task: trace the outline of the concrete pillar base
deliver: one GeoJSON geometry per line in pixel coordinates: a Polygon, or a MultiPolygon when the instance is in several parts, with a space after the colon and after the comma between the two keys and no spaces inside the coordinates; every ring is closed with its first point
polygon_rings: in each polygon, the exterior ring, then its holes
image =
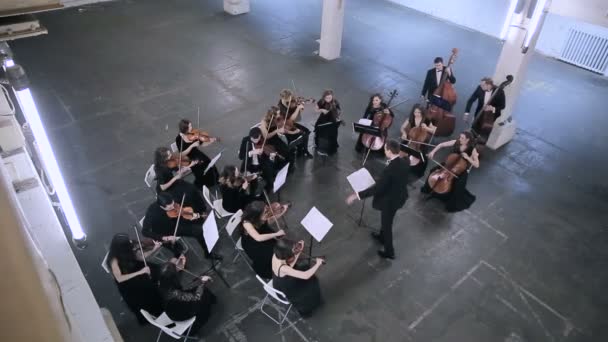
{"type": "Polygon", "coordinates": [[[238,15],[248,13],[250,10],[250,1],[248,0],[225,0],[223,1],[224,7],[224,11],[229,14],[234,15],[238,15]]]}

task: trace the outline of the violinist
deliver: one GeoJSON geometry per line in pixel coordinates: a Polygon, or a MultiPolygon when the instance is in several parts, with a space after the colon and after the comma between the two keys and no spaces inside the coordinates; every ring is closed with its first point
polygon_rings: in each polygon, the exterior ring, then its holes
{"type": "MultiPolygon", "coordinates": [[[[251,174],[257,174],[261,176],[267,185],[272,184],[275,176],[275,172],[278,167],[276,165],[280,164],[280,159],[277,155],[276,149],[271,145],[273,147],[267,147],[263,143],[263,138],[261,129],[258,127],[251,128],[248,136],[242,138],[241,144],[239,150],[239,159],[242,161],[240,170],[246,175],[251,174]],[[266,151],[265,153],[262,149],[263,144],[266,151]]],[[[251,185],[256,188],[260,180],[258,179],[254,179],[251,185]]]]}
{"type": "Polygon", "coordinates": [[[210,162],[210,158],[203,152],[199,148],[199,146],[205,147],[217,141],[217,138],[205,135],[195,134],[194,133],[191,121],[186,119],[181,119],[178,125],[179,133],[176,137],[175,140],[178,150],[182,153],[182,156],[186,156],[190,158],[190,160],[195,160],[199,162],[192,166],[192,171],[195,176],[195,185],[200,189],[204,184],[209,188],[217,184],[218,172],[215,166],[210,169],[206,174],[204,172],[210,162]]]}
{"type": "MultiPolygon", "coordinates": [[[[407,145],[413,149],[426,155],[428,149],[426,143],[429,143],[436,130],[436,128],[430,119],[426,116],[426,112],[423,106],[419,104],[415,104],[412,108],[409,118],[401,125],[401,143],[407,145]]],[[[415,155],[409,155],[410,169],[411,172],[419,177],[423,175],[426,169],[427,159],[423,157],[422,159],[415,155]]],[[[405,152],[401,152],[401,156],[405,156],[405,152]]]]}
{"type": "Polygon", "coordinates": [[[289,142],[287,135],[291,134],[292,136],[296,134],[295,127],[284,127],[284,117],[280,112],[278,107],[272,106],[266,113],[261,122],[259,128],[261,131],[263,140],[262,145],[271,145],[276,152],[273,156],[275,167],[275,169],[279,169],[285,165],[285,163],[292,161],[292,156],[289,152],[289,142]]]}
{"type": "Polygon", "coordinates": [[[298,260],[302,252],[303,246],[303,241],[296,243],[286,239],[280,239],[275,245],[271,263],[273,287],[284,293],[289,301],[303,318],[308,318],[323,302],[318,278],[316,277],[316,273],[325,261],[321,258],[316,258],[313,267],[305,267],[301,264],[298,264],[298,260]]]}
{"type": "Polygon", "coordinates": [[[276,239],[285,235],[285,231],[281,229],[275,232],[268,223],[269,218],[265,214],[266,204],[261,201],[255,201],[250,203],[245,207],[240,225],[242,240],[242,246],[246,253],[253,263],[252,267],[259,276],[266,279],[272,278],[272,272],[271,263],[274,247],[277,241],[276,239]]]}
{"type": "Polygon", "coordinates": [[[292,91],[288,89],[283,89],[280,94],[280,99],[277,105],[285,122],[284,126],[285,128],[290,127],[290,131],[285,131],[284,133],[289,141],[290,143],[295,140],[301,137],[302,141],[298,144],[297,151],[298,155],[308,158],[312,158],[312,156],[308,150],[308,142],[310,131],[308,128],[298,123],[301,119],[301,114],[304,108],[305,100],[296,98],[292,91]]]}
{"type": "MultiPolygon", "coordinates": [[[[156,202],[151,204],[148,208],[145,215],[142,232],[144,236],[151,238],[158,241],[175,243],[176,239],[174,236],[177,219],[176,215],[180,212],[178,203],[176,203],[170,193],[164,192],[159,192],[157,196],[156,202]]],[[[213,253],[208,252],[202,233],[202,225],[206,217],[204,201],[199,203],[195,202],[184,201],[184,206],[182,210],[182,216],[179,221],[176,236],[186,236],[195,238],[199,243],[203,249],[206,258],[211,259],[220,259],[220,256],[213,253]]]]}
{"type": "Polygon", "coordinates": [[[250,182],[254,182],[257,180],[257,176],[253,176],[249,179],[241,175],[237,167],[232,165],[228,165],[224,167],[219,179],[221,195],[222,195],[222,203],[223,209],[230,213],[234,213],[245,208],[245,206],[255,199],[254,193],[250,192],[252,186],[250,182]]]}
{"type": "MultiPolygon", "coordinates": [[[[391,117],[394,117],[394,114],[387,105],[387,104],[383,102],[383,96],[377,93],[371,96],[363,116],[364,119],[373,120],[376,113],[381,112],[385,114],[391,115],[391,117]]],[[[362,134],[360,134],[356,144],[355,149],[358,152],[363,152],[364,146],[362,140],[362,134]]]]}
{"type": "Polygon", "coordinates": [[[184,175],[193,167],[197,165],[198,161],[191,161],[183,155],[180,159],[179,153],[172,153],[167,147],[160,147],[155,150],[154,159],[154,169],[156,177],[156,192],[169,192],[176,198],[181,198],[185,193],[189,201],[203,200],[198,189],[194,185],[183,180],[184,175]],[[183,164],[180,166],[176,165],[179,163],[183,164]]]}
{"type": "Polygon", "coordinates": [[[322,155],[332,155],[336,153],[339,146],[338,143],[338,132],[339,124],[342,122],[340,118],[341,112],[340,104],[334,96],[333,90],[325,90],[322,95],[321,99],[316,103],[315,111],[320,114],[315,124],[315,150],[322,155]]]}
{"type": "MultiPolygon", "coordinates": [[[[488,77],[481,78],[480,84],[468,100],[465,107],[464,120],[468,120],[470,110],[474,102],[477,102],[477,108],[474,114],[474,120],[483,107],[484,111],[490,111],[493,115],[493,122],[501,115],[501,111],[505,108],[506,102],[506,97],[503,89],[496,87],[492,79],[488,77]],[[493,99],[492,96],[495,91],[497,92],[493,99]]],[[[480,132],[480,128],[478,124],[477,127],[472,127],[476,132],[480,132]]],[[[481,121],[477,122],[481,124],[481,121]]]]}
{"type": "Polygon", "coordinates": [[[434,67],[427,71],[425,79],[421,93],[421,98],[425,103],[428,102],[429,97],[432,96],[435,91],[441,82],[442,77],[444,72],[448,73],[447,79],[450,83],[454,84],[456,83],[456,79],[451,69],[451,68],[444,66],[442,57],[436,57],[434,60],[434,67]]]}
{"type": "Polygon", "coordinates": [[[428,157],[433,159],[437,151],[446,147],[451,147],[450,153],[443,164],[444,167],[438,166],[432,169],[421,192],[430,194],[446,202],[446,211],[453,212],[464,210],[470,207],[475,200],[475,196],[466,190],[466,184],[470,167],[479,168],[479,155],[475,147],[475,142],[471,132],[465,131],[460,134],[458,139],[444,142],[439,144],[429,153],[428,157]]]}

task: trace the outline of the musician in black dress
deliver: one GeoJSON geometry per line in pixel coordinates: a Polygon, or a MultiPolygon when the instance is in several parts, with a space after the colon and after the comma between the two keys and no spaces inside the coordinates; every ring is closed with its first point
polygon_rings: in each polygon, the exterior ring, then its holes
{"type": "Polygon", "coordinates": [[[293,154],[289,152],[289,143],[288,136],[292,137],[295,133],[283,127],[284,116],[280,112],[279,108],[273,105],[266,113],[259,125],[262,135],[262,139],[265,139],[265,145],[269,145],[273,147],[276,152],[268,156],[273,161],[275,169],[279,169],[288,163],[293,166],[293,154]]]}
{"type": "Polygon", "coordinates": [[[258,127],[251,128],[248,136],[242,138],[241,144],[239,150],[239,159],[242,160],[240,169],[245,175],[250,174],[258,174],[258,178],[254,179],[250,183],[253,192],[255,192],[262,178],[267,186],[271,186],[274,180],[277,169],[281,163],[279,162],[281,158],[275,153],[264,153],[262,146],[263,137],[262,130],[258,127]]]}
{"type": "MultiPolygon", "coordinates": [[[[196,165],[192,166],[192,171],[195,176],[195,185],[200,189],[204,185],[209,188],[217,184],[218,174],[217,168],[214,166],[206,173],[204,172],[210,162],[210,158],[198,148],[201,144],[201,139],[200,139],[188,134],[192,132],[193,129],[191,121],[186,119],[181,119],[178,125],[179,133],[176,137],[175,140],[178,150],[186,155],[192,160],[199,161],[196,165]]],[[[208,137],[202,143],[202,147],[208,146],[218,140],[213,137],[208,137]]]]}
{"type": "MultiPolygon", "coordinates": [[[[319,281],[315,274],[320,267],[324,262],[322,258],[315,258],[313,267],[305,267],[297,262],[302,251],[294,252],[295,247],[294,242],[284,239],[277,242],[274,248],[274,254],[272,257],[272,271],[273,287],[278,290],[284,293],[289,301],[299,313],[304,318],[310,317],[314,311],[322,304],[322,299],[319,281]]],[[[303,244],[303,240],[298,243],[303,244]]]]}
{"type": "Polygon", "coordinates": [[[265,203],[261,201],[254,201],[247,205],[242,216],[241,226],[242,246],[245,251],[253,263],[252,267],[259,276],[269,280],[272,276],[271,262],[274,248],[278,238],[285,235],[284,230],[275,231],[268,225],[267,218],[264,217],[265,203]]]}
{"type": "Polygon", "coordinates": [[[332,90],[325,90],[322,95],[321,99],[317,101],[315,111],[320,114],[315,124],[315,144],[317,153],[324,155],[332,155],[336,153],[339,146],[338,143],[338,129],[341,122],[340,116],[341,114],[341,110],[340,103],[335,98],[332,90]]]}
{"type": "Polygon", "coordinates": [[[198,164],[198,161],[191,161],[188,166],[182,167],[169,167],[168,162],[172,155],[169,149],[165,147],[160,147],[156,149],[154,157],[154,167],[156,182],[156,193],[164,192],[168,192],[175,198],[181,198],[185,194],[187,203],[198,202],[204,206],[204,200],[199,189],[194,185],[184,180],[183,178],[185,174],[198,164]]]}
{"type": "Polygon", "coordinates": [[[161,298],[157,288],[152,280],[150,268],[144,265],[142,255],[137,244],[132,241],[127,234],[116,234],[113,238],[111,243],[106,262],[117,285],[121,296],[140,324],[145,324],[146,320],[140,312],[142,308],[151,314],[156,316],[162,313],[161,298]]]}
{"type": "Polygon", "coordinates": [[[456,83],[456,79],[450,67],[445,67],[443,63],[443,58],[437,56],[434,60],[434,68],[428,70],[425,79],[421,93],[421,99],[425,104],[433,94],[441,82],[442,77],[444,72],[447,72],[447,79],[450,83],[454,84],[456,83]]]}
{"type": "MultiPolygon", "coordinates": [[[[173,212],[180,203],[176,203],[170,193],[165,192],[157,193],[157,200],[148,207],[143,223],[143,227],[142,231],[143,235],[158,241],[167,242],[175,242],[174,234],[177,221],[177,217],[170,217],[169,212],[173,212]]],[[[184,207],[191,207],[193,211],[192,215],[188,218],[182,217],[179,222],[179,226],[177,230],[176,236],[183,236],[194,237],[200,244],[207,258],[221,259],[219,256],[213,253],[209,253],[203,237],[202,229],[202,225],[206,216],[204,202],[188,202],[184,201],[184,207]]]]}
{"type": "Polygon", "coordinates": [[[426,115],[426,111],[423,106],[417,103],[413,106],[410,114],[407,120],[401,125],[401,143],[411,147],[423,154],[411,155],[407,155],[402,151],[400,155],[409,159],[410,167],[410,172],[420,178],[425,172],[428,160],[425,156],[428,151],[428,145],[420,144],[421,143],[429,143],[436,130],[436,126],[432,122],[426,115]],[[423,135],[427,138],[422,139],[423,135]]]}
{"type": "MultiPolygon", "coordinates": [[[[375,114],[379,112],[383,112],[384,114],[388,114],[394,117],[394,114],[383,101],[382,94],[376,93],[371,96],[362,118],[367,119],[373,121],[375,114]]],[[[358,152],[363,152],[365,146],[362,141],[362,134],[360,134],[354,149],[358,152]]]]}
{"type": "MultiPolygon", "coordinates": [[[[477,107],[473,119],[475,119],[483,107],[485,112],[486,110],[492,112],[494,116],[494,121],[501,115],[501,111],[506,107],[506,98],[504,90],[495,86],[493,80],[489,77],[485,77],[481,79],[480,84],[468,100],[466,104],[464,116],[465,121],[468,119],[471,108],[474,102],[477,102],[477,107]],[[495,96],[492,98],[493,93],[496,92],[495,96]]],[[[480,124],[473,128],[476,132],[480,132],[480,124]]]]}
{"type": "Polygon", "coordinates": [[[159,286],[164,310],[168,317],[175,321],[184,321],[196,316],[191,332],[197,332],[208,320],[211,314],[211,306],[217,302],[216,297],[206,285],[212,278],[203,275],[192,287],[184,288],[180,282],[180,268],[173,263],[168,262],[162,265],[159,282],[159,286]]]}
{"type": "Polygon", "coordinates": [[[251,184],[241,176],[237,167],[232,165],[228,165],[224,167],[219,179],[221,195],[222,195],[222,203],[223,209],[231,213],[235,213],[239,210],[243,210],[247,204],[251,203],[255,198],[253,193],[251,193],[251,184]]]}
{"type": "Polygon", "coordinates": [[[470,167],[479,168],[479,155],[475,147],[475,142],[472,133],[465,131],[460,134],[458,139],[447,141],[439,144],[429,153],[428,157],[432,159],[437,151],[445,147],[451,147],[450,152],[461,156],[467,163],[467,170],[458,175],[453,181],[454,182],[449,192],[444,194],[437,194],[429,184],[429,179],[435,176],[434,171],[439,170],[440,165],[432,169],[424,185],[421,189],[421,192],[431,194],[435,197],[445,201],[447,212],[455,212],[467,209],[474,203],[476,197],[466,189],[467,180],[470,167]]]}
{"type": "Polygon", "coordinates": [[[308,145],[310,130],[306,127],[298,123],[301,119],[300,116],[304,108],[304,104],[298,102],[292,91],[288,89],[283,89],[280,94],[280,99],[277,105],[285,120],[290,120],[295,123],[296,130],[292,132],[284,132],[288,138],[290,143],[297,139],[301,138],[303,140],[298,144],[297,153],[299,156],[303,156],[307,158],[312,158],[312,156],[308,150],[308,145]]]}

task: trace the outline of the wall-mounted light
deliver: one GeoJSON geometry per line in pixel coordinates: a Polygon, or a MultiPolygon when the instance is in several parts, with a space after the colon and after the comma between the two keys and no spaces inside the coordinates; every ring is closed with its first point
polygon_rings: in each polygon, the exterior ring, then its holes
{"type": "Polygon", "coordinates": [[[3,63],[5,69],[11,84],[14,90],[24,116],[30,127],[34,136],[40,151],[40,156],[44,165],[45,169],[58,197],[61,207],[66,219],[74,241],[78,247],[84,247],[86,238],[75,210],[59,167],[33,98],[29,87],[29,83],[23,69],[8,57],[3,63]]]}
{"type": "Polygon", "coordinates": [[[509,6],[508,8],[506,17],[499,37],[500,37],[501,40],[505,40],[507,36],[511,23],[518,1],[519,0],[510,0],[509,6]]]}
{"type": "Polygon", "coordinates": [[[532,16],[528,25],[527,32],[523,45],[524,50],[528,51],[527,50],[531,41],[535,35],[538,27],[539,22],[547,0],[538,0],[534,9],[532,16]]]}

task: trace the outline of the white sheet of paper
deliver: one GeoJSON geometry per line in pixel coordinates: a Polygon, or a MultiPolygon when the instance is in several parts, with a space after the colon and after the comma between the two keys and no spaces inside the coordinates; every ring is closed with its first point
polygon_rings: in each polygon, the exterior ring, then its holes
{"type": "Polygon", "coordinates": [[[312,235],[317,242],[321,242],[322,240],[332,227],[333,223],[326,218],[316,207],[312,207],[311,209],[301,222],[302,226],[312,235]]]}
{"type": "Polygon", "coordinates": [[[361,120],[360,118],[358,122],[360,125],[371,126],[372,124],[372,120],[368,119],[361,118],[361,120]]]}
{"type": "Polygon", "coordinates": [[[288,170],[290,164],[288,163],[278,172],[275,178],[273,186],[273,192],[275,193],[283,186],[286,181],[288,170]]]}
{"type": "Polygon", "coordinates": [[[369,188],[375,184],[375,182],[373,178],[367,169],[362,168],[347,176],[347,179],[354,191],[358,193],[369,188]]]}
{"type": "Polygon", "coordinates": [[[218,228],[216,221],[215,216],[211,211],[209,215],[203,224],[202,229],[203,237],[208,250],[210,253],[213,249],[213,248],[219,239],[219,235],[218,228]]]}
{"type": "Polygon", "coordinates": [[[222,153],[224,151],[220,152],[212,159],[211,160],[208,165],[204,172],[204,174],[205,174],[215,165],[217,161],[221,158],[222,154],[222,153]]]}

